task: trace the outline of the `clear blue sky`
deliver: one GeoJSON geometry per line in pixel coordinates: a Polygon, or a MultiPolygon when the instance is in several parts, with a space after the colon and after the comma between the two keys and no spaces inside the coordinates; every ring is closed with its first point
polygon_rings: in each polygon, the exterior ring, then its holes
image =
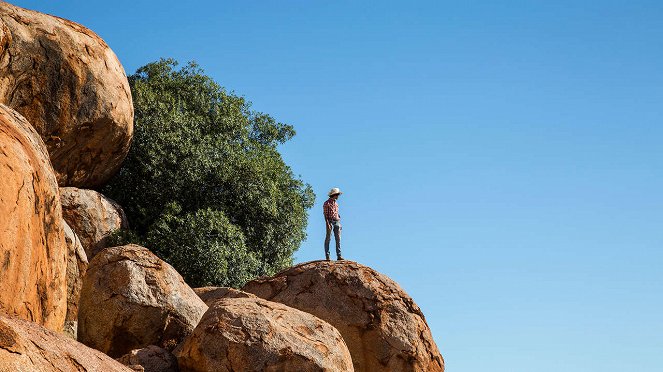
{"type": "Polygon", "coordinates": [[[320,209],[327,190],[335,185],[346,191],[339,202],[344,225],[344,256],[376,268],[399,282],[422,308],[450,372],[663,371],[663,1],[445,1],[423,2],[383,1],[54,1],[14,0],[15,4],[69,18],[90,27],[108,41],[130,74],[139,66],[162,57],[196,61],[219,83],[254,102],[254,107],[296,127],[298,135],[282,148],[286,160],[315,190],[319,198],[310,214],[308,239],[297,254],[298,262],[322,258],[323,223],[320,209]]]}

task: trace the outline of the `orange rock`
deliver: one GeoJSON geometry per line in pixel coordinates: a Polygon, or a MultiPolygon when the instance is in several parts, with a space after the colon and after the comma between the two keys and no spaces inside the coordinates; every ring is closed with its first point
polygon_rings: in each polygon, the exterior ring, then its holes
{"type": "Polygon", "coordinates": [[[226,287],[203,287],[199,288],[194,288],[194,292],[209,306],[217,300],[224,298],[255,298],[255,295],[232,288],[226,287]]]}
{"type": "Polygon", "coordinates": [[[154,345],[171,350],[187,336],[191,333],[207,309],[205,304],[184,281],[182,277],[172,267],[145,248],[134,244],[104,249],[91,260],[84,280],[79,304],[78,329],[78,340],[115,358],[120,357],[132,350],[154,345]]]}
{"type": "Polygon", "coordinates": [[[63,222],[65,233],[65,238],[68,250],[67,269],[67,311],[64,328],[65,333],[76,339],[77,333],[78,305],[80,298],[80,293],[84,276],[88,266],[88,261],[84,250],[78,237],[65,221],[63,222]]]}
{"type": "Polygon", "coordinates": [[[65,241],[57,183],[43,142],[32,126],[14,110],[0,104],[0,254],[0,282],[2,286],[0,293],[0,310],[43,325],[50,329],[60,331],[65,319],[67,295],[66,288],[67,247],[65,241]]]}
{"type": "Polygon", "coordinates": [[[328,322],[340,331],[352,355],[355,371],[413,371],[444,371],[444,361],[433,339],[423,314],[417,305],[394,281],[370,268],[351,261],[317,261],[299,265],[284,271],[271,278],[261,278],[248,283],[243,290],[271,301],[279,302],[312,314],[328,322]]]}
{"type": "Polygon", "coordinates": [[[48,330],[34,323],[0,315],[0,372],[18,372],[22,371],[39,372],[67,371],[126,372],[131,372],[131,370],[102,353],[87,347],[63,335],[48,330]]]}
{"type": "Polygon", "coordinates": [[[353,371],[350,355],[341,335],[334,327],[312,315],[284,305],[268,301],[253,296],[243,297],[223,298],[213,302],[192,334],[174,351],[181,371],[196,372],[269,371],[301,372],[312,371],[353,371]]]}
{"type": "Polygon", "coordinates": [[[79,238],[89,261],[101,250],[108,246],[108,240],[111,234],[119,229],[128,228],[128,223],[124,211],[116,202],[93,190],[88,190],[71,187],[61,187],[60,194],[63,217],[79,238]]]}
{"type": "Polygon", "coordinates": [[[28,10],[0,1],[0,102],[15,109],[29,120],[45,142],[60,185],[93,188],[103,185],[119,168],[128,151],[133,132],[133,106],[127,78],[123,68],[114,53],[101,38],[85,27],[64,19],[28,10]]]}
{"type": "Polygon", "coordinates": [[[169,351],[154,345],[151,345],[144,348],[132,350],[132,351],[117,359],[117,361],[137,371],[150,372],[179,372],[177,360],[169,351]]]}

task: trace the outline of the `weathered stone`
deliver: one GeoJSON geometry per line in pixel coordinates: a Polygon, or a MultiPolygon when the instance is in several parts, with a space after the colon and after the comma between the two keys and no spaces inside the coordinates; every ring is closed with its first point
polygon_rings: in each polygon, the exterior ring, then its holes
{"type": "Polygon", "coordinates": [[[60,185],[93,188],[103,185],[119,168],[128,151],[133,132],[133,106],[127,78],[123,68],[115,55],[103,40],[89,29],[68,20],[20,8],[2,1],[0,5],[0,102],[12,107],[28,119],[45,142],[60,185]]]}
{"type": "Polygon", "coordinates": [[[67,255],[57,183],[43,142],[32,126],[14,110],[0,104],[0,282],[2,286],[0,293],[0,310],[43,325],[50,329],[60,331],[63,326],[66,310],[66,261],[67,255]]]}
{"type": "Polygon", "coordinates": [[[154,345],[151,345],[145,348],[133,350],[129,353],[116,360],[132,369],[148,372],[178,372],[179,370],[177,360],[173,354],[164,349],[154,345]]]}
{"type": "Polygon", "coordinates": [[[91,260],[83,284],[79,306],[78,340],[113,357],[119,357],[133,350],[152,345],[156,345],[171,350],[182,340],[191,333],[204,313],[207,307],[172,267],[145,248],[135,245],[129,245],[104,249],[91,260]]]}
{"type": "Polygon", "coordinates": [[[93,258],[99,251],[109,245],[108,240],[112,233],[120,229],[129,227],[124,211],[116,202],[93,190],[88,190],[71,187],[61,187],[60,196],[64,220],[68,223],[79,238],[89,260],[93,258]]]}
{"type": "Polygon", "coordinates": [[[299,265],[284,271],[271,278],[260,278],[248,283],[243,290],[269,300],[279,302],[312,314],[328,322],[339,330],[348,345],[356,371],[444,371],[444,361],[433,339],[423,314],[417,305],[394,281],[370,268],[351,261],[316,261],[299,265]]]}
{"type": "Polygon", "coordinates": [[[353,371],[352,363],[347,347],[340,334],[334,327],[310,314],[276,303],[253,297],[244,298],[223,298],[213,302],[194,331],[174,352],[182,371],[193,372],[272,371],[304,372],[309,371],[353,371]]]}
{"type": "Polygon", "coordinates": [[[209,306],[215,301],[224,298],[255,298],[255,295],[232,288],[226,287],[203,287],[199,288],[194,288],[194,292],[209,306]]]}
{"type": "Polygon", "coordinates": [[[131,370],[109,357],[98,351],[94,350],[63,335],[48,330],[34,323],[15,318],[0,315],[0,372],[42,372],[65,371],[114,372],[131,372],[131,370]]]}
{"type": "Polygon", "coordinates": [[[75,339],[77,334],[77,328],[78,306],[83,278],[88,266],[88,261],[79,239],[66,222],[63,222],[65,234],[65,238],[68,250],[67,271],[67,310],[64,328],[64,332],[75,339]]]}

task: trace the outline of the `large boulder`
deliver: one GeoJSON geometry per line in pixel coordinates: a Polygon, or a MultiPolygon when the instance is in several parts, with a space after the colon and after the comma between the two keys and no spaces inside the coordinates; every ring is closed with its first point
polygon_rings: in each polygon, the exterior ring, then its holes
{"type": "Polygon", "coordinates": [[[120,357],[134,349],[155,345],[171,350],[182,340],[191,333],[204,313],[208,308],[172,267],[145,248],[135,245],[106,248],[91,260],[83,284],[79,306],[78,340],[115,358],[120,357]]]}
{"type": "Polygon", "coordinates": [[[270,371],[296,372],[317,371],[353,371],[352,362],[346,345],[338,331],[327,323],[309,314],[284,305],[249,296],[245,298],[225,298],[214,301],[194,331],[174,352],[182,371],[193,372],[270,371]]]}
{"type": "Polygon", "coordinates": [[[66,222],[63,222],[65,233],[65,238],[68,250],[67,269],[66,275],[67,289],[67,309],[64,327],[64,332],[71,336],[72,338],[76,338],[77,330],[78,306],[83,279],[89,263],[80,241],[78,237],[69,226],[66,222]]]}
{"type": "Polygon", "coordinates": [[[94,350],[63,335],[48,330],[35,323],[0,315],[0,372],[28,372],[77,371],[100,372],[131,372],[131,370],[109,357],[98,351],[94,350]]]}
{"type": "Polygon", "coordinates": [[[0,285],[0,310],[43,325],[50,329],[61,331],[65,319],[66,307],[66,261],[67,255],[57,183],[44,145],[40,137],[28,122],[14,110],[0,104],[0,285]]]}
{"type": "Polygon", "coordinates": [[[173,354],[164,349],[154,345],[149,346],[141,349],[136,349],[117,359],[117,361],[137,371],[150,372],[178,372],[179,370],[177,360],[173,354]]]}
{"type": "Polygon", "coordinates": [[[312,314],[328,322],[340,331],[349,348],[356,371],[444,371],[444,361],[433,339],[423,314],[417,305],[394,281],[370,268],[351,261],[316,261],[299,265],[284,271],[271,278],[260,278],[248,283],[243,290],[269,300],[279,302],[312,314]]]}
{"type": "Polygon", "coordinates": [[[109,238],[113,232],[128,227],[126,215],[119,204],[96,191],[69,187],[61,187],[60,194],[63,217],[79,238],[89,260],[91,260],[100,250],[109,246],[109,238]]]}
{"type": "Polygon", "coordinates": [[[103,185],[119,168],[128,151],[133,132],[133,106],[127,78],[123,68],[115,55],[103,40],[89,29],[68,20],[28,10],[0,1],[0,102],[17,110],[35,127],[46,144],[60,185],[93,188],[103,185]]]}

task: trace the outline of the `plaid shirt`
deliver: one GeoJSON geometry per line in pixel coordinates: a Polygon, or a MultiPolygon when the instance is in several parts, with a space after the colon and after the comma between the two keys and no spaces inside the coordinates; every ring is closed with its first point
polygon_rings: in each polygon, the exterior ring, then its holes
{"type": "Polygon", "coordinates": [[[323,205],[323,213],[326,220],[333,220],[335,221],[340,220],[340,216],[338,212],[338,204],[337,204],[335,199],[329,198],[323,205]]]}

